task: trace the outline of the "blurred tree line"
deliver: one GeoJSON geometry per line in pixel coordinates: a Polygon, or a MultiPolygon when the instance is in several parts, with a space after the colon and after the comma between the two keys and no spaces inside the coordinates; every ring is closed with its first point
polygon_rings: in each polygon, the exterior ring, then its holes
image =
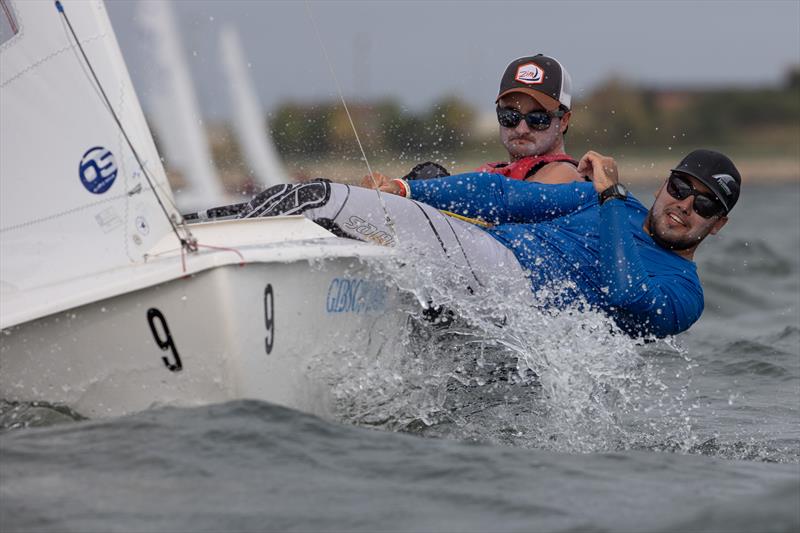
{"type": "MultiPolygon", "coordinates": [[[[788,71],[782,83],[773,87],[743,88],[655,88],[641,87],[622,78],[611,78],[573,103],[573,114],[566,140],[568,153],[578,156],[590,148],[618,156],[638,156],[665,155],[669,150],[700,146],[735,151],[738,155],[800,157],[800,65],[788,71]]],[[[488,101],[485,108],[476,109],[456,97],[447,97],[424,110],[414,111],[393,100],[370,102],[350,102],[348,106],[367,155],[385,168],[391,163],[401,170],[424,160],[437,161],[454,170],[473,168],[482,162],[502,160],[508,157],[500,142],[492,102],[488,101]]],[[[345,110],[339,102],[305,104],[288,102],[282,105],[267,117],[266,125],[282,157],[297,176],[304,176],[318,162],[360,163],[362,157],[345,110]]],[[[213,157],[226,182],[239,183],[246,181],[250,173],[228,124],[216,124],[209,129],[213,157]]]]}
{"type": "MultiPolygon", "coordinates": [[[[641,88],[621,78],[611,78],[573,105],[573,116],[567,139],[569,150],[576,153],[587,148],[617,152],[621,149],[646,151],[673,146],[733,146],[748,147],[754,152],[796,150],[800,135],[800,66],[790,70],[781,86],[762,88],[641,88]]],[[[500,149],[490,149],[491,155],[504,155],[497,139],[497,126],[478,128],[479,115],[494,111],[489,101],[486,109],[477,110],[454,96],[438,101],[426,111],[414,112],[392,100],[369,103],[350,102],[349,108],[361,139],[370,155],[409,160],[447,158],[493,143],[500,149]]],[[[285,103],[271,114],[267,125],[279,150],[284,157],[318,157],[333,156],[359,158],[360,154],[347,115],[339,102],[312,104],[285,103]]]]}
{"type": "Polygon", "coordinates": [[[673,146],[713,146],[736,147],[751,153],[777,153],[789,151],[796,155],[800,141],[800,66],[791,69],[780,86],[753,88],[679,88],[657,89],[640,88],[619,78],[609,80],[596,89],[586,99],[573,106],[572,143],[600,150],[617,151],[623,148],[649,150],[673,146]]]}
{"type": "MultiPolygon", "coordinates": [[[[469,105],[454,97],[448,97],[436,103],[424,112],[414,113],[391,99],[372,103],[351,102],[348,108],[359,133],[359,137],[370,155],[381,155],[402,159],[415,159],[424,155],[430,158],[462,149],[472,137],[476,113],[469,105]]],[[[278,150],[285,157],[316,157],[332,155],[358,158],[360,154],[346,111],[339,102],[308,105],[288,103],[281,106],[269,117],[268,126],[278,150]]]]}

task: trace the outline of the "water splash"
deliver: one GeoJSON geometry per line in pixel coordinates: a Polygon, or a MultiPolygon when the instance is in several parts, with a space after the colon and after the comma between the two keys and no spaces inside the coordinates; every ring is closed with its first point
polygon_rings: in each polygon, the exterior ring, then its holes
{"type": "Polygon", "coordinates": [[[0,431],[37,427],[43,427],[58,424],[86,420],[86,418],[67,406],[45,402],[21,402],[0,400],[0,431]]]}
{"type": "Polygon", "coordinates": [[[622,334],[608,317],[579,303],[563,310],[546,309],[538,303],[553,300],[572,288],[567,284],[531,294],[527,281],[497,273],[478,276],[482,283],[478,286],[472,272],[421,254],[412,244],[402,242],[398,260],[374,268],[419,304],[407,314],[407,328],[374,359],[355,353],[340,354],[335,365],[330,358],[315,361],[312,371],[331,385],[335,417],[350,423],[428,435],[573,452],[588,452],[650,446],[655,442],[679,442],[682,450],[697,444],[692,432],[691,407],[687,401],[692,364],[677,346],[661,343],[657,346],[683,361],[686,384],[676,396],[661,380],[661,369],[641,354],[641,342],[622,334]]]}

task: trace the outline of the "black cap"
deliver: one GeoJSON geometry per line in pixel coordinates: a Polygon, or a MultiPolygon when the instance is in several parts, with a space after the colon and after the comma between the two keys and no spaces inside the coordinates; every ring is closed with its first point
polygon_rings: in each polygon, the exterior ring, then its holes
{"type": "Polygon", "coordinates": [[[724,206],[727,214],[737,202],[740,194],[741,178],[740,173],[729,158],[723,154],[715,151],[704,149],[698,149],[687,155],[672,171],[685,173],[699,180],[713,192],[724,206]]]}
{"type": "Polygon", "coordinates": [[[571,104],[571,77],[558,60],[541,54],[520,58],[511,62],[506,69],[501,79],[500,89],[497,100],[509,93],[516,92],[522,92],[531,96],[547,110],[552,111],[562,106],[569,111],[571,104]]]}

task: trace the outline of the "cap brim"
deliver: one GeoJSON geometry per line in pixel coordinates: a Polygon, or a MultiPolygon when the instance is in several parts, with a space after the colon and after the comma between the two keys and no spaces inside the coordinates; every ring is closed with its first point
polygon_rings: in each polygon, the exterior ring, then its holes
{"type": "Polygon", "coordinates": [[[725,209],[726,213],[730,212],[731,206],[728,205],[725,194],[715,180],[704,177],[684,168],[673,168],[671,171],[685,174],[693,177],[705,185],[715,195],[717,200],[722,204],[725,209]]]}
{"type": "Polygon", "coordinates": [[[496,100],[496,103],[505,96],[516,92],[529,95],[548,111],[554,111],[559,108],[560,102],[550,96],[538,91],[532,89],[517,87],[505,91],[499,94],[496,100]]]}

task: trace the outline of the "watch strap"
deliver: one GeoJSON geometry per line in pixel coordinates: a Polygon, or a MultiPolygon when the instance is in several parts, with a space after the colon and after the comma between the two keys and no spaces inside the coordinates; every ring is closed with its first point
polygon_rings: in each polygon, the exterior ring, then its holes
{"type": "Polygon", "coordinates": [[[599,204],[602,205],[606,201],[612,198],[625,199],[627,198],[627,191],[624,187],[619,184],[615,184],[600,192],[598,198],[599,204]]]}

